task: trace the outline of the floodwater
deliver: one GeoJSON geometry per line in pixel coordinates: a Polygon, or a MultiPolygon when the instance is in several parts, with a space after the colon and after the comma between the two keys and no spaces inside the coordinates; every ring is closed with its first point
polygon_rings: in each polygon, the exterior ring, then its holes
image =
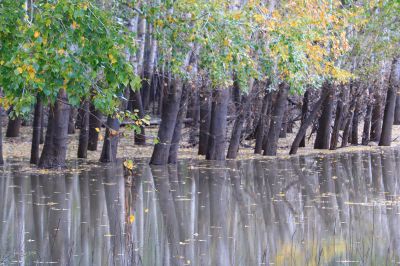
{"type": "Polygon", "coordinates": [[[183,161],[176,166],[150,167],[144,163],[137,164],[131,181],[124,177],[121,167],[93,165],[86,171],[63,174],[39,174],[21,170],[21,162],[6,165],[0,174],[0,264],[35,265],[39,264],[76,265],[392,265],[400,264],[400,215],[399,210],[400,194],[400,150],[390,150],[383,151],[361,152],[321,156],[294,157],[287,159],[231,161],[221,164],[203,162],[183,161]]]}

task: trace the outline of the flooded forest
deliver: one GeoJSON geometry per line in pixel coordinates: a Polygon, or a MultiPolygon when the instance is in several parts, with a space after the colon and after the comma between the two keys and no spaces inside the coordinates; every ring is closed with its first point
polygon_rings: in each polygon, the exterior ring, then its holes
{"type": "Polygon", "coordinates": [[[0,265],[218,265],[400,265],[400,61],[400,0],[0,0],[0,265]]]}

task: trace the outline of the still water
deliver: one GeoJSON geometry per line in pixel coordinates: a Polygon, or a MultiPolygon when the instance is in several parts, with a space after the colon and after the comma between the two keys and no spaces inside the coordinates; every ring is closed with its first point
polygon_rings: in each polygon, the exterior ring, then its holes
{"type": "Polygon", "coordinates": [[[287,159],[230,161],[223,164],[188,161],[182,161],[176,166],[154,167],[138,162],[131,183],[125,178],[120,165],[108,166],[92,165],[86,171],[64,174],[42,174],[21,170],[21,162],[6,165],[0,174],[0,264],[36,265],[41,264],[72,265],[394,265],[400,263],[400,196],[400,149],[319,156],[295,157],[287,159]]]}

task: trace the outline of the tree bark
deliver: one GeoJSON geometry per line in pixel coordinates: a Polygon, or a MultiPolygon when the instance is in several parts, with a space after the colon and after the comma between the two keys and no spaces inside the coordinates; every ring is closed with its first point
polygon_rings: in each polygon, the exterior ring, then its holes
{"type": "Polygon", "coordinates": [[[117,153],[119,137],[119,133],[120,123],[118,119],[111,116],[108,116],[106,126],[106,131],[100,159],[99,161],[104,163],[115,162],[117,158],[117,153]]]}
{"type": "Polygon", "coordinates": [[[394,125],[400,125],[400,96],[397,92],[396,99],[395,113],[394,118],[394,125]]]}
{"type": "Polygon", "coordinates": [[[255,149],[255,154],[261,154],[262,152],[263,146],[263,142],[267,125],[267,113],[269,108],[271,104],[272,97],[272,93],[270,91],[266,91],[264,98],[263,97],[262,108],[261,113],[256,130],[255,136],[256,140],[255,149]]]}
{"type": "Polygon", "coordinates": [[[400,85],[400,58],[396,57],[393,61],[389,80],[389,84],[387,92],[386,103],[385,107],[382,127],[381,136],[379,143],[379,146],[390,146],[392,139],[392,128],[394,120],[394,116],[396,100],[397,93],[399,89],[400,85]]]}
{"type": "Polygon", "coordinates": [[[0,105],[0,165],[3,165],[4,164],[3,153],[3,136],[2,131],[3,125],[2,121],[3,123],[3,109],[0,105]]]}
{"type": "Polygon", "coordinates": [[[32,164],[36,164],[36,166],[39,162],[40,156],[39,150],[40,140],[40,133],[42,125],[41,124],[43,113],[42,115],[43,110],[43,106],[41,98],[37,95],[37,101],[35,105],[34,116],[33,124],[32,137],[31,154],[30,163],[32,164]]]}
{"type": "Polygon", "coordinates": [[[211,115],[210,131],[209,136],[208,143],[208,147],[206,157],[207,160],[216,160],[220,161],[225,160],[225,150],[227,119],[227,113],[229,98],[229,89],[214,89],[213,94],[213,99],[211,115]]]}
{"type": "Polygon", "coordinates": [[[176,164],[178,156],[179,144],[181,138],[181,134],[183,122],[186,115],[187,108],[188,92],[189,85],[188,84],[184,84],[182,90],[181,101],[180,99],[179,109],[176,121],[173,135],[171,145],[169,150],[168,161],[169,164],[176,164]]]}
{"type": "Polygon", "coordinates": [[[233,127],[229,145],[227,154],[227,158],[232,159],[236,159],[239,150],[240,140],[242,135],[242,131],[244,126],[245,120],[250,110],[250,95],[242,95],[241,97],[241,101],[240,105],[241,105],[237,110],[238,114],[233,127]]]}
{"type": "Polygon", "coordinates": [[[339,134],[340,126],[341,125],[343,120],[344,102],[344,94],[342,90],[337,101],[337,105],[336,110],[335,119],[333,128],[332,133],[330,145],[330,150],[336,150],[337,148],[339,138],[339,134]]]}
{"type": "Polygon", "coordinates": [[[87,158],[87,154],[89,137],[89,101],[87,100],[86,99],[83,103],[81,108],[84,110],[83,115],[81,122],[81,126],[79,136],[79,140],[77,157],[80,158],[87,158]]]}
{"type": "MultiPolygon", "coordinates": [[[[307,90],[304,95],[303,99],[302,112],[301,119],[301,123],[302,125],[307,117],[309,107],[310,95],[310,90],[307,90]]],[[[299,144],[299,147],[305,147],[306,145],[306,135],[305,133],[299,144]]]]}
{"type": "Polygon", "coordinates": [[[301,124],[300,128],[291,146],[291,148],[289,154],[293,155],[297,153],[299,147],[301,142],[306,134],[307,129],[317,117],[318,114],[322,106],[322,105],[326,100],[326,99],[329,95],[330,94],[326,92],[328,91],[323,91],[322,90],[320,99],[314,104],[311,111],[301,124]]]}
{"type": "Polygon", "coordinates": [[[371,120],[372,110],[372,106],[370,102],[367,105],[366,114],[365,114],[363,130],[362,141],[362,145],[367,145],[369,144],[370,136],[371,120]]]}
{"type": "Polygon", "coordinates": [[[161,117],[161,121],[158,133],[158,143],[154,147],[153,153],[151,159],[150,164],[155,165],[164,165],[168,163],[169,151],[172,140],[176,122],[177,117],[179,110],[179,105],[181,97],[182,91],[182,81],[176,77],[172,82],[171,86],[169,86],[166,97],[164,95],[163,104],[161,117]]]}
{"type": "Polygon", "coordinates": [[[75,108],[73,107],[70,108],[69,120],[68,125],[68,134],[70,135],[75,134],[75,118],[77,121],[76,123],[79,129],[80,127],[81,129],[83,116],[84,111],[81,104],[78,112],[77,112],[75,108]],[[79,123],[78,121],[78,118],[76,118],[76,114],[79,113],[78,114],[79,119],[79,123]]]}
{"type": "Polygon", "coordinates": [[[355,99],[356,103],[352,121],[351,126],[351,144],[356,145],[358,145],[358,127],[359,123],[360,107],[359,99],[355,99]]]}
{"type": "Polygon", "coordinates": [[[323,106],[322,114],[319,119],[319,123],[318,127],[317,134],[314,145],[314,149],[329,149],[331,129],[333,102],[334,90],[332,85],[326,82],[323,87],[323,90],[326,90],[328,95],[327,96],[324,101],[323,106]]]}
{"type": "Polygon", "coordinates": [[[22,122],[20,118],[9,118],[6,134],[6,137],[12,138],[14,137],[18,137],[19,135],[21,125],[21,121],[22,122]]]}
{"type": "Polygon", "coordinates": [[[374,104],[372,112],[371,125],[371,134],[370,139],[373,141],[379,142],[381,134],[382,126],[382,98],[381,93],[382,92],[378,91],[374,93],[374,104]]]}
{"type": "Polygon", "coordinates": [[[68,139],[68,125],[70,110],[70,108],[67,103],[67,98],[66,91],[62,89],[59,92],[56,103],[50,108],[49,113],[49,119],[47,127],[47,131],[46,135],[45,142],[39,162],[39,168],[65,168],[66,166],[65,162],[66,158],[68,139]]]}
{"type": "Polygon", "coordinates": [[[88,150],[91,151],[96,151],[97,149],[99,134],[100,129],[101,131],[102,121],[102,115],[100,111],[96,110],[94,105],[91,102],[90,107],[89,127],[89,131],[88,150]]]}
{"type": "Polygon", "coordinates": [[[199,147],[198,154],[201,155],[206,155],[208,146],[209,135],[211,120],[211,91],[205,86],[204,85],[201,89],[199,96],[200,106],[200,116],[199,139],[199,147]]]}
{"type": "Polygon", "coordinates": [[[271,120],[268,132],[266,146],[264,151],[264,155],[275,156],[277,152],[279,136],[281,129],[283,117],[287,108],[288,101],[287,101],[289,90],[289,85],[285,83],[281,83],[279,86],[279,89],[276,101],[273,107],[271,115],[271,120]]]}

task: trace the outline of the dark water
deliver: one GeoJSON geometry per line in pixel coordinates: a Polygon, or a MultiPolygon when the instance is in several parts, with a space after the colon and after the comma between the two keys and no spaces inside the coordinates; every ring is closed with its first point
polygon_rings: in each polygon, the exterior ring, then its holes
{"type": "Polygon", "coordinates": [[[137,165],[133,181],[129,184],[123,176],[122,168],[93,166],[90,170],[79,173],[59,174],[34,174],[22,171],[20,162],[5,166],[0,178],[0,264],[12,264],[29,265],[54,263],[60,265],[394,265],[400,263],[400,216],[399,211],[400,151],[390,150],[383,152],[368,152],[323,156],[295,157],[285,160],[251,160],[216,164],[189,162],[181,162],[178,166],[160,167],[150,167],[143,163],[137,165]]]}

